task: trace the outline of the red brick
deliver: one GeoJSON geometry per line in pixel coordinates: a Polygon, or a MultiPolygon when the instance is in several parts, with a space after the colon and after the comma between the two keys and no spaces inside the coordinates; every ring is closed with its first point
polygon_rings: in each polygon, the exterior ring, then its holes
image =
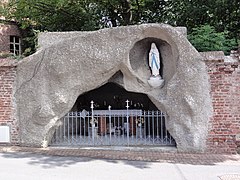
{"type": "Polygon", "coordinates": [[[211,87],[211,94],[213,105],[213,117],[210,118],[209,123],[209,132],[207,140],[208,151],[216,153],[236,153],[237,147],[237,142],[233,139],[235,139],[236,134],[240,134],[240,102],[240,94],[238,93],[240,88],[240,63],[208,62],[206,62],[207,67],[212,70],[209,73],[209,79],[211,87]]]}
{"type": "Polygon", "coordinates": [[[17,144],[18,142],[18,132],[17,130],[18,128],[15,121],[13,111],[13,86],[16,75],[16,67],[10,66],[0,66],[0,95],[1,93],[0,100],[0,125],[10,125],[11,129],[11,143],[13,144],[17,144]]]}

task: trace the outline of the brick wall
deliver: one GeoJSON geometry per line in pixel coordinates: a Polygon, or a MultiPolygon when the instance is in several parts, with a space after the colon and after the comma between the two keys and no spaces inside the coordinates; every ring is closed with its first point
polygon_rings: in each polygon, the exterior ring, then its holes
{"type": "Polygon", "coordinates": [[[8,125],[10,128],[11,132],[11,143],[14,144],[18,144],[18,126],[14,113],[16,109],[15,107],[14,109],[13,98],[13,92],[14,84],[16,76],[16,65],[10,61],[2,59],[0,59],[0,125],[8,125]],[[4,61],[9,61],[5,64],[4,61]]]}
{"type": "Polygon", "coordinates": [[[208,151],[215,153],[236,153],[237,145],[240,145],[240,142],[236,140],[236,135],[240,133],[240,62],[230,63],[218,62],[214,62],[208,61],[206,62],[210,79],[211,87],[211,94],[214,112],[213,111],[213,116],[210,120],[209,127],[209,134],[207,143],[208,147],[208,151]]]}
{"type": "Polygon", "coordinates": [[[19,29],[18,26],[13,23],[6,24],[2,23],[0,23],[0,52],[10,52],[10,36],[17,36],[21,37],[21,34],[19,29]]]}

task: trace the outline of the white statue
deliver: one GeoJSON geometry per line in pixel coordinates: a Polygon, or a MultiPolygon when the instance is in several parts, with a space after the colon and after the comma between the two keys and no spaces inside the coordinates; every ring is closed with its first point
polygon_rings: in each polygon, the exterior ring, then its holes
{"type": "Polygon", "coordinates": [[[163,87],[164,83],[164,78],[163,80],[159,73],[160,67],[160,55],[155,43],[153,43],[152,42],[151,47],[149,54],[149,65],[151,69],[152,73],[153,74],[149,77],[148,81],[149,85],[155,88],[160,87],[160,88],[163,87]]]}
{"type": "Polygon", "coordinates": [[[151,47],[149,54],[149,65],[152,71],[152,76],[159,76],[160,63],[159,52],[157,48],[155,43],[153,43],[152,42],[151,47]]]}

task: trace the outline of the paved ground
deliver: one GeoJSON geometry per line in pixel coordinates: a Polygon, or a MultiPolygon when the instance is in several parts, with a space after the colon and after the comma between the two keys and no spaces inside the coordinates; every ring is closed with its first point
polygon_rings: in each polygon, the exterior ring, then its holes
{"type": "Polygon", "coordinates": [[[36,148],[4,147],[0,145],[0,180],[15,180],[16,178],[19,180],[28,180],[42,179],[46,180],[51,179],[65,180],[70,179],[81,179],[98,180],[105,179],[122,180],[130,179],[145,180],[147,179],[176,180],[240,180],[240,155],[199,154],[195,154],[171,152],[165,152],[153,150],[147,151],[134,149],[122,150],[79,149],[55,148],[40,149],[36,148]]]}

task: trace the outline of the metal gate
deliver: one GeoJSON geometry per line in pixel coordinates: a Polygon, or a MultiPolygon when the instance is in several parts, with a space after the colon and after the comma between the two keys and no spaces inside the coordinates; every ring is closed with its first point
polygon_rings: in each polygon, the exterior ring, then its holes
{"type": "Polygon", "coordinates": [[[60,125],[56,130],[53,137],[51,145],[75,146],[73,145],[84,146],[104,146],[108,145],[119,146],[124,146],[157,145],[175,145],[175,142],[167,130],[165,126],[165,113],[158,111],[146,111],[135,109],[129,109],[128,102],[125,110],[111,110],[110,106],[108,110],[93,110],[93,102],[91,102],[91,111],[84,110],[81,112],[70,112],[65,115],[60,121],[60,125]]]}

